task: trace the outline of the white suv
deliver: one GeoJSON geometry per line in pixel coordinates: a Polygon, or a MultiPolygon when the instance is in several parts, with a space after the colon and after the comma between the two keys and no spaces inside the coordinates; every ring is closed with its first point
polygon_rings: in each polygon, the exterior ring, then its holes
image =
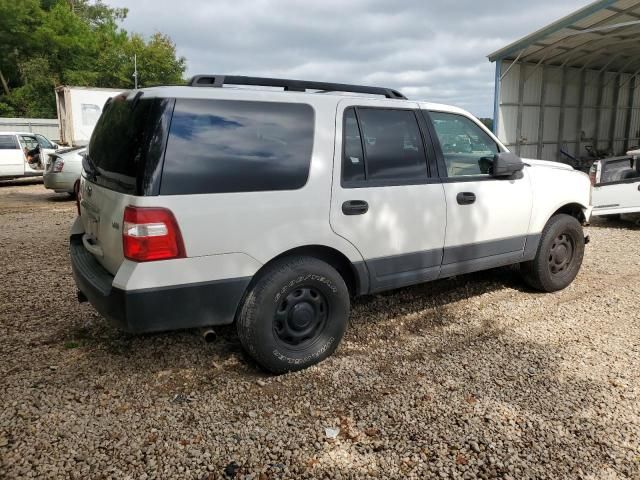
{"type": "Polygon", "coordinates": [[[529,286],[549,292],[567,287],[576,277],[583,258],[585,240],[581,224],[590,217],[590,178],[562,164],[521,159],[510,153],[475,117],[457,108],[408,100],[391,89],[249,77],[197,76],[186,86],[158,87],[124,93],[107,102],[86,154],[79,195],[79,214],[71,233],[71,262],[81,301],[88,299],[99,312],[129,332],[146,332],[237,323],[238,334],[247,352],[265,369],[277,373],[305,368],[333,354],[345,331],[350,311],[350,298],[499,266],[519,264],[529,286]],[[284,90],[250,89],[245,86],[279,87],[284,90]],[[240,88],[217,88],[225,85],[244,85],[240,88]]]}

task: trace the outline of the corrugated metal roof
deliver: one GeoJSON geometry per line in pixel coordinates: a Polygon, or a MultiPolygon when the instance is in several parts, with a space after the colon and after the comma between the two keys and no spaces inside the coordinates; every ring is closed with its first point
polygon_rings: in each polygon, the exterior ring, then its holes
{"type": "Polygon", "coordinates": [[[493,62],[499,60],[517,60],[528,63],[586,68],[631,73],[637,73],[640,68],[640,0],[599,0],[559,20],[489,55],[489,60],[493,62]]]}

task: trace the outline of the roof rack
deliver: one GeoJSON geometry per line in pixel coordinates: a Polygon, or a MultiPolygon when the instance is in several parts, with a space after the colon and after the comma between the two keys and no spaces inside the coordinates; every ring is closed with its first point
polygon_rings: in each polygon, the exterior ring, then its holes
{"type": "Polygon", "coordinates": [[[326,92],[346,92],[379,95],[392,99],[399,99],[408,100],[400,91],[387,88],[333,83],[259,77],[216,75],[196,75],[189,80],[188,85],[192,87],[222,87],[226,85],[260,86],[269,87],[280,87],[287,91],[304,92],[308,90],[316,90],[326,92]]]}

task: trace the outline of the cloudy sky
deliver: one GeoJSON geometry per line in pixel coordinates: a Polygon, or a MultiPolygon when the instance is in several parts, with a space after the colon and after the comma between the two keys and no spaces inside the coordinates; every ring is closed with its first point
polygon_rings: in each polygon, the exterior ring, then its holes
{"type": "Polygon", "coordinates": [[[129,16],[124,25],[128,30],[148,35],[158,31],[169,34],[177,45],[179,54],[187,58],[187,74],[218,73],[271,76],[377,85],[398,88],[411,98],[458,105],[480,116],[492,116],[494,67],[486,58],[488,54],[525,35],[587,4],[589,0],[532,0],[525,2],[510,0],[319,0],[108,0],[109,5],[129,7],[129,16]]]}

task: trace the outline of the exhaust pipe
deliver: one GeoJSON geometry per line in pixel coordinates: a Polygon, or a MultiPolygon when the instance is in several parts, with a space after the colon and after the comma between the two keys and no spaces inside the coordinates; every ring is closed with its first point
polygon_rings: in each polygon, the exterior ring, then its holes
{"type": "Polygon", "coordinates": [[[204,329],[202,332],[202,336],[205,342],[208,343],[212,343],[217,339],[217,335],[215,331],[212,329],[204,329]]]}

